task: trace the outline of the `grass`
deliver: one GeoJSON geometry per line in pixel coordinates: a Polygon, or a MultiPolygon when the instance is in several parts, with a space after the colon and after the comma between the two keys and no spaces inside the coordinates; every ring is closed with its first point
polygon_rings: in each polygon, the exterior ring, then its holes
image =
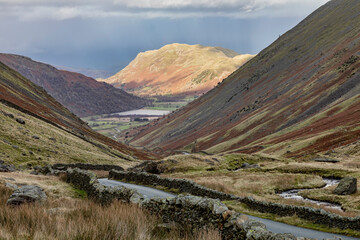
{"type": "MultiPolygon", "coordinates": [[[[147,124],[149,122],[140,122],[134,121],[130,118],[118,118],[112,117],[108,114],[103,115],[98,115],[86,117],[82,118],[83,121],[87,122],[90,127],[94,130],[110,138],[114,139],[118,141],[126,141],[122,137],[123,133],[130,129],[147,124]]],[[[148,106],[144,109],[156,110],[173,111],[178,109],[186,105],[195,98],[194,97],[190,97],[175,99],[175,97],[173,101],[162,101],[156,97],[152,97],[151,100],[153,100],[152,106],[148,106]]]]}
{"type": "Polygon", "coordinates": [[[244,197],[251,196],[259,200],[295,205],[319,208],[320,206],[307,202],[297,201],[289,199],[284,199],[277,194],[279,192],[294,189],[309,189],[302,192],[304,196],[312,199],[340,203],[346,211],[342,212],[330,209],[326,210],[345,216],[359,216],[360,210],[360,192],[349,196],[336,196],[330,192],[335,186],[325,189],[317,189],[326,185],[321,177],[335,177],[339,178],[348,175],[359,177],[359,171],[354,168],[358,165],[358,161],[352,160],[343,160],[339,163],[320,163],[308,160],[276,159],[260,155],[233,154],[215,155],[208,156],[197,154],[191,154],[189,155],[179,155],[167,157],[160,162],[160,166],[166,171],[161,175],[165,177],[182,178],[191,180],[206,187],[227,193],[244,197]],[[262,168],[258,169],[237,169],[245,162],[252,164],[257,163],[262,168]]]}
{"type": "Polygon", "coordinates": [[[66,163],[73,162],[103,163],[114,164],[124,164],[124,166],[130,166],[137,163],[122,160],[111,153],[121,154],[117,151],[99,143],[104,149],[99,148],[84,140],[38,119],[22,113],[5,105],[0,104],[0,110],[8,114],[13,114],[14,118],[8,117],[0,112],[0,159],[11,164],[26,166],[27,164],[34,165],[42,165],[51,164],[57,162],[62,162],[66,163]],[[14,119],[18,117],[24,119],[25,125],[19,124],[14,119]]]}
{"type": "MultiPolygon", "coordinates": [[[[6,201],[13,191],[6,188],[0,183],[0,239],[75,239],[87,239],[91,240],[100,239],[117,239],[121,240],[136,239],[164,239],[213,240],[221,240],[220,235],[216,230],[208,229],[199,230],[193,233],[178,230],[164,231],[158,230],[157,225],[162,222],[158,217],[151,215],[146,211],[139,208],[135,205],[130,205],[117,201],[113,202],[109,207],[104,207],[84,198],[79,198],[69,197],[73,193],[65,191],[68,194],[58,195],[49,194],[49,188],[44,188],[48,196],[48,200],[42,204],[27,204],[16,207],[7,206],[6,201]]],[[[31,180],[33,184],[45,184],[49,177],[43,176],[34,176],[31,180]]],[[[23,178],[25,179],[28,175],[21,173],[15,173],[16,183],[23,178]]],[[[67,185],[57,179],[58,184],[63,187],[67,185]]],[[[65,189],[72,189],[68,185],[65,189]]],[[[54,181],[56,177],[50,177],[54,181]]],[[[8,174],[7,177],[12,176],[8,174]]]]}

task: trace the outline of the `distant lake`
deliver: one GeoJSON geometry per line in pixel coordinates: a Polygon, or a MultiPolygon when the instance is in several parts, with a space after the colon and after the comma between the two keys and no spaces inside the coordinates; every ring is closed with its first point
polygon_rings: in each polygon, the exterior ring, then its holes
{"type": "Polygon", "coordinates": [[[170,111],[158,110],[140,109],[136,110],[128,111],[116,113],[113,115],[127,116],[131,115],[148,116],[162,116],[170,113],[170,111]]]}

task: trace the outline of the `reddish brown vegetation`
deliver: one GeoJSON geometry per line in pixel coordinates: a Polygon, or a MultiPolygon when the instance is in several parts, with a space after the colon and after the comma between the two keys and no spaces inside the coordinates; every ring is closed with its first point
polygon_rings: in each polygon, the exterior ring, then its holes
{"type": "Polygon", "coordinates": [[[144,145],[150,148],[160,147],[165,151],[179,149],[195,143],[196,150],[206,150],[220,143],[224,143],[221,150],[233,150],[240,152],[252,153],[264,149],[263,146],[294,140],[312,138],[330,131],[326,137],[320,137],[315,143],[300,150],[293,154],[320,152],[358,140],[358,132],[350,130],[360,126],[360,98],[350,99],[359,95],[360,77],[360,62],[358,57],[360,50],[360,34],[356,29],[360,29],[360,17],[351,17],[360,7],[360,3],[356,1],[334,1],[327,4],[284,35],[208,93],[177,112],[147,126],[132,141],[138,145],[144,145]],[[242,135],[247,136],[232,143],[226,143],[242,135]],[[296,126],[307,120],[310,121],[299,128],[296,126]],[[315,116],[318,120],[309,120],[315,116]]]}

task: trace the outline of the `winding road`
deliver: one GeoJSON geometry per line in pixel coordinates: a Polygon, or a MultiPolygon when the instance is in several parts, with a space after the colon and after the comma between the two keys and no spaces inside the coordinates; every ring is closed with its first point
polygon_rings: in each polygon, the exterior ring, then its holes
{"type": "MultiPolygon", "coordinates": [[[[318,239],[331,238],[337,237],[346,240],[359,240],[359,238],[350,237],[341,235],[322,232],[290,225],[270,220],[256,217],[247,215],[250,218],[262,222],[266,225],[268,230],[277,233],[290,233],[297,237],[302,237],[313,238],[318,239]]],[[[131,184],[113,180],[110,180],[106,178],[98,179],[98,180],[102,185],[107,186],[122,186],[134,189],[148,198],[162,198],[173,197],[176,195],[156,189],[139,185],[131,184]]]]}

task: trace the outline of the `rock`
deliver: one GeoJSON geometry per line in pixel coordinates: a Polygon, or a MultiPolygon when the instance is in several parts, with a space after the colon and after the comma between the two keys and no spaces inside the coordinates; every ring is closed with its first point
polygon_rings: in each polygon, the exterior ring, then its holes
{"type": "Polygon", "coordinates": [[[14,191],[14,192],[10,197],[7,202],[7,204],[12,205],[20,205],[25,203],[36,202],[41,202],[46,201],[47,197],[45,193],[40,187],[32,185],[26,185],[14,191]]]}
{"type": "Polygon", "coordinates": [[[25,123],[25,121],[24,120],[20,118],[17,118],[15,119],[16,121],[17,122],[24,125],[25,123]]]}
{"type": "Polygon", "coordinates": [[[242,164],[241,168],[246,169],[256,168],[260,168],[261,167],[257,164],[250,164],[245,162],[245,163],[242,164]]]}
{"type": "Polygon", "coordinates": [[[254,227],[249,230],[246,235],[246,240],[269,240],[272,236],[272,235],[266,228],[258,227],[254,227]]]}
{"type": "Polygon", "coordinates": [[[225,221],[226,220],[232,216],[235,212],[231,210],[227,210],[222,213],[222,217],[225,221]]]}
{"type": "Polygon", "coordinates": [[[313,161],[320,162],[336,163],[340,162],[339,160],[327,158],[317,158],[313,159],[313,161]]]}
{"type": "Polygon", "coordinates": [[[351,177],[349,177],[349,176],[342,179],[336,188],[333,192],[333,194],[342,195],[349,195],[357,192],[357,178],[351,177]]]}
{"type": "Polygon", "coordinates": [[[167,232],[174,231],[182,229],[182,227],[178,224],[174,222],[169,222],[171,223],[165,223],[159,224],[155,227],[153,231],[155,234],[161,232],[167,232]]]}
{"type": "Polygon", "coordinates": [[[16,184],[11,183],[7,182],[5,182],[5,187],[7,187],[7,188],[15,190],[19,188],[16,184]]]}
{"type": "Polygon", "coordinates": [[[155,174],[159,174],[164,172],[165,170],[166,169],[162,169],[160,165],[161,165],[162,161],[146,161],[134,167],[127,169],[128,171],[141,172],[145,172],[155,174]]]}
{"type": "Polygon", "coordinates": [[[0,172],[14,172],[16,170],[15,167],[16,166],[10,165],[0,164],[0,172]]]}
{"type": "Polygon", "coordinates": [[[11,181],[17,181],[13,178],[7,178],[9,177],[3,179],[11,181]]]}
{"type": "Polygon", "coordinates": [[[31,171],[33,172],[30,172],[30,174],[35,175],[39,175],[39,172],[35,171],[31,171]]]}
{"type": "Polygon", "coordinates": [[[224,212],[230,210],[226,207],[227,206],[223,204],[219,201],[220,202],[215,201],[217,202],[214,201],[213,208],[213,213],[216,214],[223,214],[224,212]]]}
{"type": "Polygon", "coordinates": [[[242,164],[241,167],[242,168],[247,168],[251,165],[250,164],[246,162],[242,164]]]}
{"type": "Polygon", "coordinates": [[[144,196],[138,193],[138,192],[134,192],[136,193],[132,194],[131,199],[130,197],[130,202],[134,204],[142,204],[140,203],[144,200],[144,196]]]}

